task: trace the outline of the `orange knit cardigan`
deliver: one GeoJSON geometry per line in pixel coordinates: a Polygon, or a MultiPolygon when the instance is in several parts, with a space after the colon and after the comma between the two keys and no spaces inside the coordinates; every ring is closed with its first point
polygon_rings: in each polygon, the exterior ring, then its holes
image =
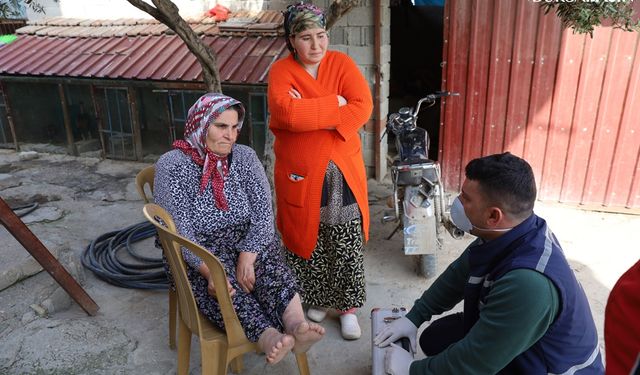
{"type": "Polygon", "coordinates": [[[368,240],[369,214],[366,176],[358,130],[369,120],[373,105],[369,86],[353,60],[345,54],[335,51],[328,51],[319,66],[316,80],[290,55],[274,63],[270,69],[268,85],[268,101],[270,116],[269,126],[275,136],[274,150],[276,158],[274,175],[277,206],[277,225],[287,249],[309,260],[317,242],[322,187],[328,162],[332,160],[339,168],[356,199],[362,215],[364,237],[368,240]],[[303,99],[293,99],[288,92],[290,88],[295,88],[301,95],[303,99]],[[338,107],[337,93],[347,100],[346,106],[338,107]]]}

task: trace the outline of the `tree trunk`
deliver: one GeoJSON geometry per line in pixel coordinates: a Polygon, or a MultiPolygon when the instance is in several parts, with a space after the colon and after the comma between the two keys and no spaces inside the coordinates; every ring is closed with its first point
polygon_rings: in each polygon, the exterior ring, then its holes
{"type": "Polygon", "coordinates": [[[197,59],[202,68],[203,80],[208,92],[222,92],[220,79],[216,61],[216,57],[210,46],[206,45],[198,36],[189,25],[179,14],[178,8],[171,0],[151,0],[155,7],[140,0],[126,0],[134,6],[149,14],[172,30],[182,39],[189,49],[197,59]]]}
{"type": "Polygon", "coordinates": [[[329,30],[338,20],[355,7],[358,6],[359,0],[334,0],[330,5],[327,10],[327,20],[326,29],[329,30]]]}

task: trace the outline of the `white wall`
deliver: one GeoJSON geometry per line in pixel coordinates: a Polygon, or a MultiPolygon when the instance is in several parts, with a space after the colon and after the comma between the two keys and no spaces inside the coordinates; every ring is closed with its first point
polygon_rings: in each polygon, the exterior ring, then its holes
{"type": "Polygon", "coordinates": [[[270,1],[268,0],[209,0],[210,8],[214,7],[217,4],[223,5],[231,10],[232,12],[240,9],[254,12],[258,12],[264,9],[267,9],[266,4],[270,1]]]}
{"type": "MultiPolygon", "coordinates": [[[[45,14],[35,13],[29,9],[27,13],[28,20],[36,20],[45,17],[55,17],[59,16],[71,18],[106,19],[131,18],[152,18],[146,13],[141,11],[125,0],[59,0],[56,2],[52,0],[38,0],[45,9],[45,14]]],[[[178,7],[182,16],[187,18],[200,15],[210,8],[209,3],[213,4],[211,7],[215,6],[216,0],[172,0],[178,7]]],[[[222,1],[222,5],[229,6],[222,1]]],[[[233,0],[229,0],[228,2],[233,2],[233,0]]]]}

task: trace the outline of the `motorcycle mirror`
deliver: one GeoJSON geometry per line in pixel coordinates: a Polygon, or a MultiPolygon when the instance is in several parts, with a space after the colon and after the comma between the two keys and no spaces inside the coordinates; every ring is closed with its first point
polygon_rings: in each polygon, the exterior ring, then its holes
{"type": "Polygon", "coordinates": [[[411,108],[407,107],[403,107],[399,109],[397,116],[398,118],[401,115],[410,115],[411,113],[411,108]]]}

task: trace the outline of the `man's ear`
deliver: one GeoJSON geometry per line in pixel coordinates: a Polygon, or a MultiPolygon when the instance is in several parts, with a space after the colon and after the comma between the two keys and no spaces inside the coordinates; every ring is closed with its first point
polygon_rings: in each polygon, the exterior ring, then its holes
{"type": "Polygon", "coordinates": [[[492,206],[494,207],[489,207],[489,215],[487,219],[487,223],[489,228],[495,227],[496,226],[502,222],[505,218],[504,212],[498,207],[492,206]]]}

